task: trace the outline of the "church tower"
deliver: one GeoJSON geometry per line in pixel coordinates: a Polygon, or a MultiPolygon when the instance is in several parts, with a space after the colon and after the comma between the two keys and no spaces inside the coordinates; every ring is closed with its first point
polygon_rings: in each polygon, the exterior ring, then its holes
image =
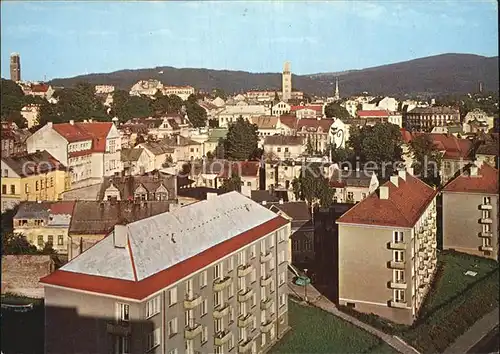
{"type": "Polygon", "coordinates": [[[339,100],[340,99],[339,90],[338,81],[338,77],[336,77],[336,81],[335,88],[334,98],[335,100],[339,100]]]}
{"type": "Polygon", "coordinates": [[[284,65],[282,76],[282,99],[285,103],[286,102],[291,99],[292,86],[291,65],[289,62],[285,62],[284,65]]]}

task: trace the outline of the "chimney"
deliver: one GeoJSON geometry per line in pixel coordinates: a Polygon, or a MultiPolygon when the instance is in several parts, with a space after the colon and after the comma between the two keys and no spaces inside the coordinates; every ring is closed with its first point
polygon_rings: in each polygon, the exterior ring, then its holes
{"type": "Polygon", "coordinates": [[[389,199],[389,187],[387,186],[380,186],[379,189],[379,199],[383,199],[385,200],[389,199]]]}
{"type": "Polygon", "coordinates": [[[470,167],[470,176],[478,176],[478,167],[474,165],[470,167]]]}
{"type": "Polygon", "coordinates": [[[392,175],[394,176],[390,176],[390,180],[392,184],[393,183],[396,187],[398,187],[398,183],[399,177],[398,175],[392,175]]]}
{"type": "Polygon", "coordinates": [[[284,202],[283,203],[283,198],[280,198],[279,203],[279,204],[283,204],[284,202]]]}
{"type": "Polygon", "coordinates": [[[406,171],[404,170],[399,170],[398,172],[398,176],[402,179],[406,181],[406,171]]]}
{"type": "Polygon", "coordinates": [[[218,194],[216,193],[214,193],[208,192],[206,198],[206,200],[212,200],[216,198],[217,198],[218,194]]]}
{"type": "Polygon", "coordinates": [[[414,175],[414,169],[412,167],[408,167],[406,170],[407,173],[412,176],[414,175]]]}
{"type": "Polygon", "coordinates": [[[128,240],[128,227],[125,225],[120,224],[116,224],[114,227],[113,236],[114,244],[115,248],[125,248],[127,244],[128,240]]]}
{"type": "Polygon", "coordinates": [[[74,125],[74,120],[71,120],[70,119],[69,124],[74,125]]]}

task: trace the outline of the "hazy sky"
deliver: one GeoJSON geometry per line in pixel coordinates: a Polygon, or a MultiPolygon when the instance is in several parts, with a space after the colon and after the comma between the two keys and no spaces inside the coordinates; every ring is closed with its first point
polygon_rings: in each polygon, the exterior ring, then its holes
{"type": "Polygon", "coordinates": [[[254,72],[280,72],[285,59],[291,61],[294,74],[338,71],[363,68],[444,53],[471,53],[488,56],[498,56],[498,6],[496,0],[376,1],[357,1],[298,2],[292,1],[230,1],[153,2],[61,1],[53,2],[1,1],[1,77],[9,77],[9,56],[12,51],[21,53],[22,80],[40,80],[96,72],[107,72],[124,69],[164,66],[243,70],[254,72]]]}

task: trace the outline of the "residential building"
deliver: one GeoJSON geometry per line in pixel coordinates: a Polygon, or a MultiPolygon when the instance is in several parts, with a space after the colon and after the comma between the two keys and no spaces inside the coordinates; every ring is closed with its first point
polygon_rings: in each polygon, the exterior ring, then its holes
{"type": "Polygon", "coordinates": [[[14,233],[24,234],[29,243],[36,246],[39,250],[43,250],[46,244],[51,244],[53,249],[59,254],[67,254],[68,246],[68,232],[75,202],[71,201],[55,201],[51,202],[45,201],[34,202],[28,201],[21,202],[13,219],[14,233]]]}
{"type": "Polygon", "coordinates": [[[414,131],[419,131],[430,132],[435,127],[444,127],[460,125],[460,113],[458,109],[447,107],[439,107],[436,106],[432,107],[417,107],[405,113],[403,117],[403,121],[404,127],[414,131]]]}
{"type": "Polygon", "coordinates": [[[273,105],[271,109],[271,114],[274,116],[278,116],[278,117],[282,115],[289,114],[291,109],[291,106],[287,103],[283,101],[279,101],[279,102],[273,105]]]}
{"type": "Polygon", "coordinates": [[[361,125],[372,125],[380,123],[384,123],[388,122],[389,116],[389,112],[385,110],[358,110],[356,113],[358,119],[362,120],[365,123],[361,125]]]}
{"type": "Polygon", "coordinates": [[[143,165],[145,172],[149,172],[154,170],[158,170],[163,167],[167,167],[168,164],[174,162],[174,158],[175,148],[167,145],[164,141],[149,141],[147,142],[138,144],[134,149],[141,149],[146,153],[147,159],[144,158],[145,166],[143,165]]]}
{"type": "Polygon", "coordinates": [[[148,218],[163,213],[168,212],[173,204],[163,201],[151,201],[111,200],[110,202],[98,201],[88,201],[76,200],[68,232],[68,259],[71,260],[107,236],[112,231],[114,226],[122,221],[131,222],[148,218]]]}
{"type": "Polygon", "coordinates": [[[388,111],[389,115],[388,116],[387,122],[393,124],[397,125],[400,128],[402,128],[403,124],[403,120],[402,115],[400,112],[392,111],[388,111]]]}
{"type": "Polygon", "coordinates": [[[105,179],[101,185],[97,200],[102,201],[109,201],[113,200],[120,201],[124,200],[143,201],[167,201],[175,204],[177,197],[177,176],[165,174],[156,171],[152,173],[140,176],[114,176],[105,179]]]}
{"type": "Polygon", "coordinates": [[[12,53],[10,56],[10,80],[17,82],[21,81],[21,66],[20,57],[19,53],[12,53]]]}
{"type": "Polygon", "coordinates": [[[43,83],[33,82],[35,83],[28,83],[27,85],[23,85],[22,88],[25,95],[27,95],[44,98],[44,99],[49,100],[52,98],[55,92],[55,89],[50,85],[43,83]]]}
{"type": "Polygon", "coordinates": [[[98,94],[110,94],[114,92],[115,90],[115,86],[113,85],[95,85],[95,93],[98,94]]]}
{"type": "Polygon", "coordinates": [[[281,99],[285,102],[287,102],[293,97],[291,96],[292,90],[292,80],[291,65],[289,62],[285,62],[284,64],[282,76],[282,95],[281,99]]]}
{"type": "Polygon", "coordinates": [[[137,137],[143,137],[141,138],[147,137],[149,129],[145,124],[141,123],[124,123],[119,126],[119,131],[121,139],[121,148],[132,148],[136,145],[137,137]]]}
{"type": "Polygon", "coordinates": [[[41,281],[45,288],[45,353],[76,352],[83,348],[92,353],[126,352],[137,353],[222,353],[231,351],[261,353],[266,351],[279,340],[288,329],[287,278],[288,241],[290,234],[290,222],[236,192],[232,192],[135,222],[116,225],[103,240],[41,281]],[[61,307],[75,308],[79,316],[70,321],[56,310],[61,307]],[[94,321],[85,328],[81,316],[95,317],[94,321]],[[67,335],[77,332],[81,334],[67,342],[67,335]]]}
{"type": "Polygon", "coordinates": [[[164,96],[176,95],[184,101],[186,101],[190,95],[194,95],[195,94],[195,90],[193,87],[189,86],[164,86],[161,90],[164,96]]]}
{"type": "Polygon", "coordinates": [[[70,173],[67,168],[46,151],[23,155],[7,157],[1,158],[2,184],[1,196],[2,202],[2,212],[8,209],[11,209],[22,201],[54,201],[58,200],[63,192],[69,190],[71,182],[70,173]]]}
{"type": "Polygon", "coordinates": [[[22,155],[27,153],[27,149],[26,140],[31,134],[28,130],[7,128],[2,127],[1,132],[1,139],[2,149],[1,153],[2,157],[7,157],[13,155],[22,155]]]}
{"type": "Polygon", "coordinates": [[[223,128],[227,128],[230,124],[236,122],[240,116],[244,119],[249,120],[253,117],[256,117],[264,115],[271,115],[271,109],[263,105],[250,105],[226,105],[221,111],[217,113],[217,118],[219,122],[219,127],[223,128]]]}
{"type": "Polygon", "coordinates": [[[38,120],[40,108],[40,105],[34,104],[30,104],[25,106],[21,109],[21,116],[26,120],[28,129],[38,125],[38,120]]]}
{"type": "Polygon", "coordinates": [[[121,162],[123,167],[123,171],[125,175],[134,175],[143,174],[152,170],[147,169],[150,167],[150,162],[149,157],[145,150],[141,148],[132,149],[128,148],[121,148],[121,162]]]}
{"type": "Polygon", "coordinates": [[[499,168],[499,145],[500,147],[499,134],[497,133],[492,133],[483,135],[478,138],[479,144],[476,150],[475,156],[478,161],[483,161],[496,168],[499,168]]]}
{"type": "Polygon", "coordinates": [[[295,159],[300,158],[304,154],[306,150],[306,145],[305,147],[306,140],[303,136],[281,135],[275,135],[271,136],[266,136],[264,139],[264,153],[267,158],[274,161],[277,159],[282,160],[291,159],[295,159]]]}
{"type": "Polygon", "coordinates": [[[215,119],[217,114],[221,109],[221,108],[211,102],[207,100],[198,100],[198,105],[203,108],[206,112],[207,114],[207,121],[212,120],[210,119],[215,119]]]}
{"type": "Polygon", "coordinates": [[[209,152],[213,154],[214,154],[217,147],[218,146],[221,139],[225,139],[227,135],[228,130],[223,128],[213,128],[215,129],[210,129],[208,133],[208,138],[203,144],[204,155],[206,156],[209,152]]]}
{"type": "Polygon", "coordinates": [[[398,323],[411,324],[415,321],[426,295],[429,291],[436,268],[436,191],[411,174],[412,172],[400,171],[398,175],[391,176],[390,180],[378,188],[377,193],[373,193],[350,209],[337,220],[339,227],[338,253],[339,257],[339,303],[365,313],[372,313],[398,323]],[[369,257],[360,257],[360,248],[370,249],[369,257]]]}
{"type": "Polygon", "coordinates": [[[345,101],[340,103],[340,105],[346,109],[352,118],[356,117],[356,115],[358,107],[358,102],[354,100],[347,100],[345,101]]]}
{"type": "Polygon", "coordinates": [[[379,181],[376,175],[373,171],[365,170],[364,171],[348,169],[348,168],[343,169],[335,168],[332,176],[330,180],[330,186],[335,189],[334,198],[334,203],[357,203],[369,196],[372,193],[379,187],[379,181]]]}
{"type": "Polygon", "coordinates": [[[278,117],[272,116],[261,116],[257,117],[251,117],[250,122],[258,126],[259,143],[259,147],[263,145],[265,137],[279,134],[279,130],[277,129],[278,121],[278,117]]]}
{"type": "Polygon", "coordinates": [[[115,125],[110,122],[94,122],[90,121],[76,122],[72,121],[68,123],[54,124],[51,121],[37,131],[27,139],[27,148],[29,153],[46,150],[64,165],[71,168],[71,178],[73,187],[82,186],[101,182],[102,178],[121,172],[121,137],[115,125]]]}
{"type": "Polygon", "coordinates": [[[457,251],[486,257],[498,260],[498,230],[499,226],[498,209],[499,194],[498,181],[499,175],[498,170],[488,164],[479,161],[475,164],[471,164],[458,176],[449,182],[442,190],[443,230],[443,249],[452,249],[457,251]]]}
{"type": "Polygon", "coordinates": [[[465,133],[474,133],[483,132],[487,133],[491,129],[494,127],[494,116],[488,116],[485,112],[481,110],[476,108],[466,114],[463,125],[463,129],[465,133]]]}
{"type": "Polygon", "coordinates": [[[244,95],[247,100],[252,101],[261,102],[265,103],[274,101],[276,99],[276,95],[278,96],[278,100],[282,98],[282,92],[280,91],[266,90],[250,90],[252,91],[247,91],[244,95]]]}
{"type": "Polygon", "coordinates": [[[319,119],[324,118],[324,105],[299,105],[297,106],[291,106],[290,109],[290,113],[295,115],[298,119],[319,119]]]}
{"type": "Polygon", "coordinates": [[[153,97],[158,91],[162,91],[163,87],[163,84],[158,80],[153,79],[150,79],[146,80],[141,80],[132,86],[129,92],[130,96],[139,96],[143,95],[153,97]]]}

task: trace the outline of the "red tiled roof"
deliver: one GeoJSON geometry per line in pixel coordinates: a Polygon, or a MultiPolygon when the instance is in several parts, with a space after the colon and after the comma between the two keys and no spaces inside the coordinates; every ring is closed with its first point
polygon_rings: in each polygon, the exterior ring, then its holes
{"type": "Polygon", "coordinates": [[[443,188],[443,192],[473,193],[477,193],[498,194],[499,190],[499,184],[498,180],[499,176],[498,170],[484,162],[478,170],[477,176],[470,176],[469,170],[465,171],[460,175],[451,181],[443,188]]]}
{"type": "Polygon", "coordinates": [[[398,188],[390,180],[383,185],[389,187],[389,199],[380,199],[378,193],[373,193],[369,196],[357,204],[338,219],[337,223],[360,224],[367,225],[405,227],[409,228],[413,227],[428,205],[438,192],[417,178],[406,173],[406,181],[401,178],[398,179],[398,188]]]}
{"type": "Polygon", "coordinates": [[[309,127],[310,128],[314,128],[316,130],[319,128],[321,128],[323,132],[327,133],[329,130],[334,121],[335,120],[329,119],[302,119],[298,121],[297,128],[299,131],[304,127],[307,131],[309,127]]]}
{"type": "Polygon", "coordinates": [[[400,133],[401,131],[402,140],[406,143],[410,143],[413,138],[412,133],[408,131],[404,128],[400,128],[400,133]]]}
{"type": "Polygon", "coordinates": [[[81,150],[79,151],[73,151],[68,153],[69,157],[74,158],[72,157],[77,157],[84,156],[92,154],[93,151],[91,150],[81,150]]]}
{"type": "MultiPolygon", "coordinates": [[[[257,177],[259,172],[260,163],[257,161],[231,161],[230,164],[231,168],[231,172],[233,172],[237,174],[241,173],[241,177],[257,177]]],[[[230,178],[229,171],[229,165],[226,165],[217,177],[230,178]]]]}
{"type": "Polygon", "coordinates": [[[58,202],[53,202],[50,207],[50,214],[68,214],[72,215],[75,204],[75,201],[56,201],[58,202]]]}
{"type": "Polygon", "coordinates": [[[283,115],[279,117],[279,119],[280,123],[287,126],[288,127],[294,129],[297,127],[297,123],[299,120],[297,117],[289,115],[283,115]]]}
{"type": "Polygon", "coordinates": [[[69,142],[74,142],[92,140],[92,150],[95,152],[105,152],[106,138],[111,128],[113,123],[109,122],[91,122],[89,123],[76,123],[72,124],[68,123],[54,124],[53,129],[55,130],[69,142]]]}
{"type": "Polygon", "coordinates": [[[433,142],[436,149],[440,151],[444,151],[443,158],[448,159],[470,159],[473,148],[473,142],[468,139],[462,139],[455,136],[451,134],[429,133],[423,133],[419,132],[411,133],[404,129],[400,129],[403,141],[409,143],[415,138],[419,136],[424,135],[428,136],[433,142]]]}
{"type": "Polygon", "coordinates": [[[43,84],[35,84],[31,85],[31,91],[33,92],[40,93],[44,93],[48,91],[49,87],[49,85],[43,84]]]}
{"type": "Polygon", "coordinates": [[[68,271],[58,270],[45,277],[40,279],[41,283],[81,290],[140,300],[207,266],[230,253],[235,251],[271,232],[276,229],[289,223],[289,221],[280,216],[260,225],[200,253],[171,267],[140,281],[132,281],[77,273],[68,271]]]}
{"type": "Polygon", "coordinates": [[[299,106],[291,106],[290,111],[293,112],[298,111],[296,110],[308,109],[313,110],[317,112],[322,112],[323,108],[321,105],[311,105],[303,106],[297,105],[299,106]]]}
{"type": "Polygon", "coordinates": [[[389,113],[385,110],[360,110],[356,112],[356,113],[358,117],[388,117],[389,115],[389,113]]]}

